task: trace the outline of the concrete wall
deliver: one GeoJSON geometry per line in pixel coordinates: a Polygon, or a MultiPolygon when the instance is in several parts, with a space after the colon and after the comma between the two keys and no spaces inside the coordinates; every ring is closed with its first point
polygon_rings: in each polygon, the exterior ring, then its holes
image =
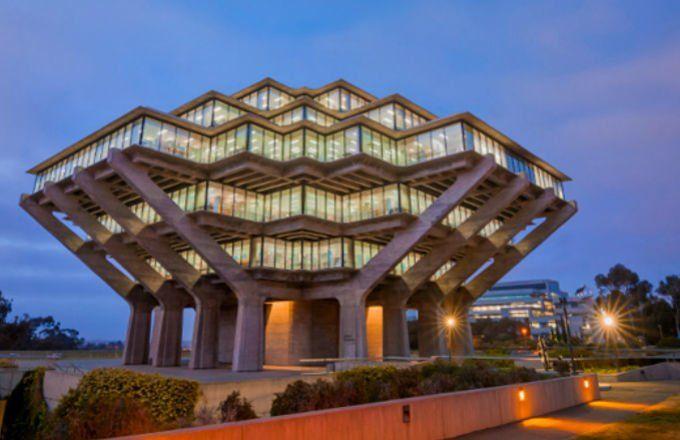
{"type": "Polygon", "coordinates": [[[596,374],[568,377],[529,383],[396,400],[385,402],[292,415],[151,434],[135,437],[149,439],[254,439],[265,438],[288,439],[311,438],[345,440],[351,438],[374,439],[443,439],[497,426],[540,415],[599,399],[599,392],[596,374]],[[404,410],[410,411],[409,421],[404,420],[404,410]],[[519,390],[524,389],[525,399],[520,401],[519,390]]]}
{"type": "Polygon", "coordinates": [[[9,395],[17,384],[19,383],[23,375],[26,370],[21,369],[17,368],[4,368],[0,370],[0,397],[5,397],[9,395]]]}
{"type": "Polygon", "coordinates": [[[76,388],[82,376],[82,375],[69,374],[55,370],[46,370],[43,385],[43,394],[48,406],[50,410],[54,409],[58,404],[60,399],[72,388],[76,388]]]}
{"type": "Polygon", "coordinates": [[[680,363],[676,362],[662,362],[657,364],[651,365],[637,369],[615,374],[602,374],[598,375],[601,382],[632,382],[643,381],[674,380],[680,380],[680,363]]]}
{"type": "Polygon", "coordinates": [[[216,409],[221,402],[233,391],[239,391],[242,395],[252,402],[255,412],[260,416],[268,415],[275,393],[284,391],[288,384],[298,380],[313,382],[325,376],[298,376],[245,381],[237,382],[209,383],[204,383],[200,384],[202,395],[197,405],[197,409],[206,408],[210,410],[216,409]]]}

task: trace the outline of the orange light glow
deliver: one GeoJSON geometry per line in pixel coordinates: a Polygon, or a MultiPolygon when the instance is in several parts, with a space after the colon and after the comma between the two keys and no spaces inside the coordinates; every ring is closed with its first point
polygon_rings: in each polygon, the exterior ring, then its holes
{"type": "Polygon", "coordinates": [[[590,383],[588,379],[585,379],[583,382],[584,388],[588,389],[590,387],[590,383]]]}
{"type": "Polygon", "coordinates": [[[518,391],[518,396],[520,401],[525,401],[526,397],[526,393],[524,389],[520,388],[519,393],[518,391]]]}
{"type": "Polygon", "coordinates": [[[642,404],[638,403],[631,403],[619,402],[603,400],[588,402],[588,406],[599,408],[613,409],[618,410],[636,412],[642,411],[649,407],[649,405],[642,404]]]}
{"type": "Polygon", "coordinates": [[[603,428],[606,424],[605,423],[589,422],[578,420],[565,418],[551,417],[535,417],[522,421],[521,425],[528,428],[551,429],[577,434],[589,432],[603,428]]]}

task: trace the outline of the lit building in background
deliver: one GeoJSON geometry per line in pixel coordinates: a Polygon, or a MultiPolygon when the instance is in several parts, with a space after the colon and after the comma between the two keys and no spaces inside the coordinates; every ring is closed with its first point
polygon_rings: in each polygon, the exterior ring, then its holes
{"type": "Polygon", "coordinates": [[[559,318],[557,310],[560,298],[567,298],[567,293],[560,290],[558,282],[553,280],[532,280],[528,281],[505,282],[496,284],[472,304],[469,312],[471,321],[482,319],[499,320],[503,318],[508,318],[528,323],[532,337],[549,336],[556,331],[559,318]]]}
{"type": "Polygon", "coordinates": [[[179,365],[183,316],[185,308],[196,309],[189,367],[210,369],[227,362],[236,371],[260,370],[263,364],[291,365],[308,358],[408,357],[407,309],[418,309],[418,348],[423,357],[442,353],[442,302],[446,297],[466,308],[577,212],[575,202],[566,201],[562,185],[568,176],[468,112],[441,118],[397,94],[379,99],[342,79],[317,89],[289,87],[268,78],[230,96],[211,91],[168,113],[140,106],[30,169],[35,176],[34,192],[22,196],[20,205],[128,303],[130,312],[124,355],[125,364],[179,365]],[[534,227],[520,241],[512,242],[516,233],[534,227]],[[488,261],[494,262],[473,276],[488,261]]]}

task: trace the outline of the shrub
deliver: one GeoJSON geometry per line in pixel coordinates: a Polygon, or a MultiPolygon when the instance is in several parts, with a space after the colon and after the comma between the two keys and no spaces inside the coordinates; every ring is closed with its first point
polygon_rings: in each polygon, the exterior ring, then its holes
{"type": "Polygon", "coordinates": [[[37,368],[37,369],[25,372],[21,380],[10,394],[6,404],[4,420],[0,434],[0,438],[5,439],[31,439],[36,437],[42,426],[47,415],[47,406],[43,396],[43,383],[45,368],[37,368]]]}
{"type": "Polygon", "coordinates": [[[222,422],[229,422],[253,419],[257,418],[250,401],[240,395],[239,391],[233,391],[226,399],[220,403],[219,408],[222,422]]]}
{"type": "Polygon", "coordinates": [[[562,376],[565,376],[569,374],[571,369],[569,362],[565,360],[556,360],[552,361],[552,368],[558,373],[562,376]]]}
{"type": "Polygon", "coordinates": [[[158,429],[158,423],[150,414],[148,409],[140,402],[131,397],[120,394],[113,393],[99,396],[91,395],[85,396],[76,407],[65,416],[62,412],[56,411],[50,414],[40,437],[45,440],[60,440],[64,439],[77,440],[104,438],[147,433],[158,429]]]}
{"type": "Polygon", "coordinates": [[[507,368],[498,368],[484,361],[467,362],[462,367],[440,359],[436,361],[401,369],[389,366],[373,367],[361,367],[337,373],[332,381],[318,380],[313,383],[298,381],[292,383],[281,393],[277,393],[269,413],[273,416],[394,399],[515,383],[539,380],[546,377],[532,369],[511,367],[507,368]]]}
{"type": "Polygon", "coordinates": [[[79,419],[96,411],[98,400],[103,400],[102,405],[108,405],[120,413],[122,418],[127,417],[131,418],[140,417],[140,426],[123,423],[116,425],[103,425],[100,429],[134,429],[163,430],[187,425],[194,419],[194,408],[199,395],[198,383],[191,381],[165,377],[157,374],[142,374],[123,369],[96,369],[86,374],[75,389],[70,390],[62,399],[54,412],[55,421],[52,421],[52,429],[58,431],[81,430],[87,433],[98,425],[83,426],[79,419]],[[131,411],[128,416],[123,415],[126,410],[131,411]]]}

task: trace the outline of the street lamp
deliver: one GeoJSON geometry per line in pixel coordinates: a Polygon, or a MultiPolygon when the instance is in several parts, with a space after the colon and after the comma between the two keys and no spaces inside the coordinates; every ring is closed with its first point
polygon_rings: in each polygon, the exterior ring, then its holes
{"type": "MultiPolygon", "coordinates": [[[[609,348],[611,346],[612,338],[613,336],[614,344],[616,344],[616,337],[615,339],[618,323],[616,317],[612,314],[606,311],[602,310],[601,312],[600,321],[601,326],[604,332],[606,343],[609,348]]],[[[618,347],[614,346],[615,362],[615,367],[618,372],[619,370],[618,347]]]]}
{"type": "Polygon", "coordinates": [[[453,338],[453,332],[456,325],[457,324],[456,319],[454,316],[449,316],[446,320],[446,326],[448,330],[449,348],[449,362],[452,362],[453,338]]]}

